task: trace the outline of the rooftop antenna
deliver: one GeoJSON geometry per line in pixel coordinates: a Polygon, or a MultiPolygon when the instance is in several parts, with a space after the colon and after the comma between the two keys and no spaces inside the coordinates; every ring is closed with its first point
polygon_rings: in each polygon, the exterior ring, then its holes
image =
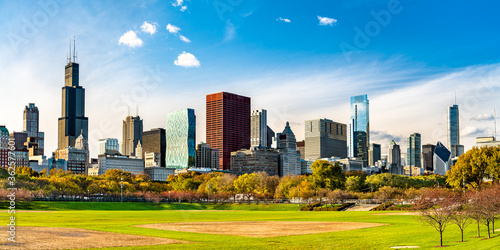
{"type": "Polygon", "coordinates": [[[496,123],[497,118],[496,115],[496,110],[494,107],[494,140],[496,140],[496,126],[497,128],[496,123]]]}
{"type": "Polygon", "coordinates": [[[137,104],[136,109],[136,115],[138,118],[139,114],[139,108],[137,104]]]}
{"type": "Polygon", "coordinates": [[[75,53],[76,55],[76,40],[74,36],[74,40],[73,53],[73,62],[75,62],[76,57],[75,53]]]}
{"type": "Polygon", "coordinates": [[[130,106],[128,106],[128,110],[127,117],[131,116],[130,115],[130,106]]]}
{"type": "Polygon", "coordinates": [[[457,104],[456,97],[456,90],[455,93],[455,106],[457,104]]]}

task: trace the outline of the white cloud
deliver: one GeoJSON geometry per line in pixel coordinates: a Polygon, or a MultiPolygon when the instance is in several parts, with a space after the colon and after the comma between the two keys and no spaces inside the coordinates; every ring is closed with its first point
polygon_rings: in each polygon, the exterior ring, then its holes
{"type": "Polygon", "coordinates": [[[290,19],[286,19],[286,18],[279,17],[278,19],[277,17],[277,21],[281,21],[284,22],[289,23],[292,21],[290,19]]]}
{"type": "Polygon", "coordinates": [[[172,3],[172,6],[176,7],[180,7],[179,11],[180,10],[181,12],[185,12],[183,11],[187,10],[187,6],[186,5],[182,5],[184,4],[184,0],[176,0],[176,1],[172,3]]]}
{"type": "Polygon", "coordinates": [[[178,57],[176,61],[174,63],[175,65],[183,67],[198,67],[200,66],[200,62],[199,61],[193,54],[183,51],[178,57]]]}
{"type": "Polygon", "coordinates": [[[336,23],[337,23],[337,19],[325,17],[317,16],[317,17],[319,21],[319,25],[328,26],[328,25],[331,26],[336,23]]]}
{"type": "Polygon", "coordinates": [[[166,28],[169,32],[174,34],[178,34],[178,33],[181,29],[178,27],[169,23],[166,27],[166,28]]]}
{"type": "Polygon", "coordinates": [[[148,33],[152,35],[156,33],[157,31],[157,29],[156,24],[150,23],[146,21],[145,21],[141,27],[141,30],[146,33],[148,33]]]}
{"type": "Polygon", "coordinates": [[[471,126],[466,126],[461,132],[461,136],[467,136],[471,137],[482,136],[489,136],[490,134],[490,129],[486,128],[479,128],[471,126]]]}
{"type": "Polygon", "coordinates": [[[180,27],[173,25],[169,23],[166,27],[166,28],[170,33],[174,34],[179,37],[180,40],[184,42],[189,43],[191,42],[188,38],[180,34],[179,32],[181,29],[180,27]]]}
{"type": "Polygon", "coordinates": [[[130,30],[131,31],[128,31],[119,38],[119,44],[122,44],[130,47],[131,48],[139,47],[142,46],[143,43],[141,39],[137,37],[136,33],[135,32],[130,30]]]}
{"type": "Polygon", "coordinates": [[[492,121],[494,118],[495,117],[491,114],[483,113],[485,114],[480,114],[470,118],[471,122],[472,120],[477,121],[492,121]]]}
{"type": "Polygon", "coordinates": [[[189,39],[182,35],[179,35],[179,39],[187,43],[190,43],[191,41],[189,39]]]}

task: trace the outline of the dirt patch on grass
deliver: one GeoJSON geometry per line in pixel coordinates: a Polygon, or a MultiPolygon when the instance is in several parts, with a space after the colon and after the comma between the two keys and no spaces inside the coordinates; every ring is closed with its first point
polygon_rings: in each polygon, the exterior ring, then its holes
{"type": "MultiPolygon", "coordinates": [[[[3,237],[0,245],[0,249],[68,249],[91,248],[116,247],[133,246],[156,245],[192,243],[190,242],[163,238],[122,234],[82,229],[42,227],[16,227],[16,234],[15,243],[8,241],[7,236],[3,237]]],[[[0,227],[0,231],[4,232],[8,231],[7,227],[0,227]]]]}
{"type": "Polygon", "coordinates": [[[376,213],[371,215],[411,215],[416,216],[420,214],[413,212],[399,212],[397,213],[376,213]]]}
{"type": "Polygon", "coordinates": [[[148,224],[144,225],[138,225],[137,227],[175,231],[189,232],[211,234],[231,235],[253,237],[269,237],[286,236],[310,234],[330,232],[350,230],[382,226],[387,224],[371,223],[347,222],[328,222],[306,221],[226,221],[224,222],[199,222],[177,223],[148,224]]]}

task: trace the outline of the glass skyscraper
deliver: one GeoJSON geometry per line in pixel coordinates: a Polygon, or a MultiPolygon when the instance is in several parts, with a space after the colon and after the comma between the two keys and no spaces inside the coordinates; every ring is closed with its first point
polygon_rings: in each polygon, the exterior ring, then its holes
{"type": "Polygon", "coordinates": [[[368,150],[370,142],[369,137],[369,101],[366,96],[368,95],[352,96],[350,100],[351,113],[351,117],[349,125],[349,136],[348,153],[349,157],[357,157],[362,159],[364,166],[368,166],[368,150]]]}
{"type": "Polygon", "coordinates": [[[195,146],[196,136],[196,117],[193,109],[185,109],[179,111],[167,114],[166,119],[166,127],[165,131],[166,143],[166,150],[165,157],[166,167],[180,169],[195,167],[195,162],[196,150],[195,146]]]}
{"type": "MultiPolygon", "coordinates": [[[[421,136],[419,133],[415,133],[410,135],[407,139],[407,166],[413,167],[417,167],[421,168],[421,154],[422,150],[421,141],[421,136]]],[[[410,169],[410,176],[411,174],[411,167],[410,169]]]]}
{"type": "Polygon", "coordinates": [[[460,145],[459,132],[459,112],[458,105],[454,105],[448,108],[448,126],[447,130],[448,140],[448,146],[450,149],[452,145],[460,145]]]}

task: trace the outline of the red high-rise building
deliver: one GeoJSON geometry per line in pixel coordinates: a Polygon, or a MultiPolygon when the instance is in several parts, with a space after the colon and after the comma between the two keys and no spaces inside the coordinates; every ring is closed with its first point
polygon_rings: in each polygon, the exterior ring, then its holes
{"type": "Polygon", "coordinates": [[[224,170],[230,170],[230,165],[231,153],[238,150],[250,148],[250,127],[251,99],[247,97],[225,92],[210,94],[206,96],[206,137],[207,143],[212,148],[219,150],[219,169],[224,170]]]}

